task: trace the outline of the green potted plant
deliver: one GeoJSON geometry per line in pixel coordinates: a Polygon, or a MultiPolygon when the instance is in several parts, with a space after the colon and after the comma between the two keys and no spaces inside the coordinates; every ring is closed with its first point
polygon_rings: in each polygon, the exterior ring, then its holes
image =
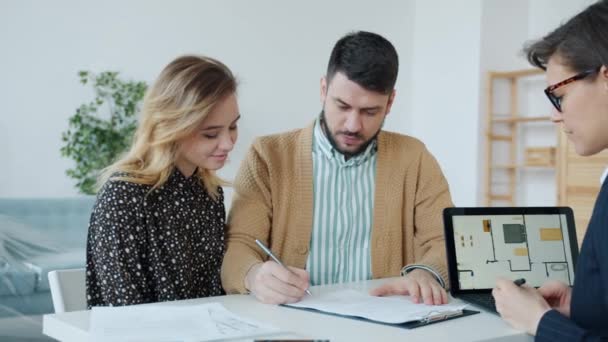
{"type": "Polygon", "coordinates": [[[95,92],[95,99],[88,103],[82,104],[70,118],[68,130],[62,133],[62,139],[64,144],[61,148],[61,155],[74,160],[76,166],[66,171],[67,175],[76,180],[76,186],[81,194],[95,194],[95,187],[100,171],[116,160],[129,146],[137,124],[137,115],[147,87],[146,83],[135,81],[124,81],[118,77],[118,72],[108,71],[95,74],[88,71],[80,71],[78,75],[82,84],[91,84],[95,92]],[[108,111],[105,116],[101,111],[108,111]]]}

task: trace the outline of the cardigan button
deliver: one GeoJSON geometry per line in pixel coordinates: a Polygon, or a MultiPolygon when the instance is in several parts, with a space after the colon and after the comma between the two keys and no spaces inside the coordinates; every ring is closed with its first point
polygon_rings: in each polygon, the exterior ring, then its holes
{"type": "Polygon", "coordinates": [[[304,255],[308,253],[308,247],[304,246],[299,246],[297,250],[299,254],[304,255]]]}

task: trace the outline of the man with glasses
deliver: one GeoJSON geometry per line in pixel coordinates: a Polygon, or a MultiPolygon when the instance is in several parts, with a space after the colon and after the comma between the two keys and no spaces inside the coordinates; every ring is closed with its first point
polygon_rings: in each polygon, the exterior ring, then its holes
{"type": "Polygon", "coordinates": [[[286,303],[300,301],[309,286],[355,281],[403,275],[404,276],[373,291],[376,295],[398,293],[412,295],[415,301],[431,304],[447,303],[445,287],[447,276],[442,217],[443,209],[452,205],[447,182],[437,162],[422,143],[414,138],[381,130],[395,98],[395,86],[398,70],[398,57],[393,45],[383,37],[370,32],[355,32],[340,39],[333,48],[326,74],[321,80],[322,111],[315,121],[306,128],[256,139],[243,163],[234,182],[235,195],[228,221],[227,249],[222,268],[222,282],[227,293],[253,293],[260,301],[268,303],[286,303]],[[268,258],[255,243],[256,238],[264,243],[289,269],[284,268],[274,261],[264,261],[268,258]]]}

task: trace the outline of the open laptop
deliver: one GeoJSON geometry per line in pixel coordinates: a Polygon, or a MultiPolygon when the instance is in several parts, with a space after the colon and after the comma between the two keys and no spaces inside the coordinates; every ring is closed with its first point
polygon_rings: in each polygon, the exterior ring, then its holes
{"type": "Polygon", "coordinates": [[[572,285],[574,280],[574,268],[578,254],[578,247],[572,210],[567,207],[486,207],[468,208],[445,208],[443,213],[449,277],[451,292],[453,296],[492,311],[497,312],[491,292],[497,277],[512,279],[524,278],[529,286],[539,287],[549,280],[557,280],[572,285]]]}

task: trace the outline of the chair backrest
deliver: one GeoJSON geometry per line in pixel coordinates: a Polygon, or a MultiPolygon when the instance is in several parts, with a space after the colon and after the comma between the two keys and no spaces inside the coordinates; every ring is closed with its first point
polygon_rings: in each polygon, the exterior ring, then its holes
{"type": "Polygon", "coordinates": [[[86,296],[85,273],[85,268],[79,269],[67,269],[50,271],[48,274],[50,289],[55,313],[60,313],[87,309],[86,308],[86,296]]]}

